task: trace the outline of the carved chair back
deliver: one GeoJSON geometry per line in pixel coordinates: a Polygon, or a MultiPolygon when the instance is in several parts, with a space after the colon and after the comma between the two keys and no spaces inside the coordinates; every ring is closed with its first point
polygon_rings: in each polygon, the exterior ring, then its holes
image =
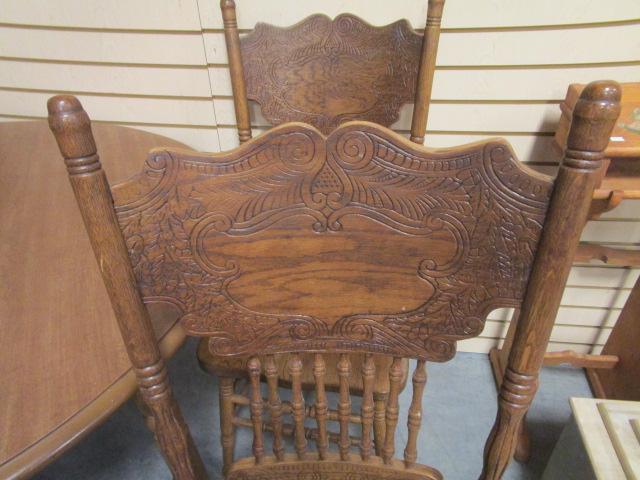
{"type": "Polygon", "coordinates": [[[231,0],[220,0],[230,69],[239,139],[241,143],[252,137],[248,99],[257,102],[265,119],[275,126],[285,122],[300,121],[313,125],[326,135],[341,123],[352,120],[363,120],[389,126],[397,120],[403,104],[415,102],[410,138],[417,143],[423,144],[431,94],[444,0],[428,0],[428,14],[424,36],[416,32],[405,19],[386,26],[375,27],[350,14],[343,14],[333,19],[321,14],[312,15],[288,29],[259,22],[252,32],[240,38],[237,25],[235,2],[231,0]]]}
{"type": "Polygon", "coordinates": [[[176,476],[186,479],[203,475],[200,462],[171,393],[143,302],[169,302],[182,311],[181,323],[189,334],[208,338],[212,355],[249,357],[247,367],[252,389],[249,402],[254,430],[253,458],[232,463],[227,478],[273,478],[314,472],[321,478],[442,478],[436,469],[416,464],[422,393],[426,382],[425,361],[446,361],[454,355],[456,341],[479,335],[489,311],[503,306],[522,309],[499,401],[499,414],[486,451],[484,478],[499,478],[509,459],[521,419],[533,397],[544,350],[589,205],[604,147],[619,107],[617,85],[597,82],[586,89],[576,107],[566,157],[555,181],[520,164],[506,141],[495,139],[452,149],[433,150],[417,145],[383,127],[367,122],[347,122],[327,136],[307,124],[283,124],[227,153],[209,154],[164,149],[150,152],[143,173],[110,189],[100,165],[87,116],[74,97],[55,97],[49,102],[50,122],[66,161],[72,184],[139,379],[142,395],[154,416],[156,436],[176,476]],[[375,371],[372,354],[387,354],[394,358],[389,371],[390,392],[385,414],[386,434],[375,456],[372,451],[371,434],[373,410],[372,388],[375,371]],[[416,359],[404,462],[393,460],[403,357],[416,359]],[[316,390],[317,454],[308,451],[304,425],[306,412],[301,385],[302,353],[311,353],[316,390]],[[360,454],[350,453],[349,423],[352,419],[348,377],[363,375],[360,454]],[[336,412],[329,410],[324,389],[325,353],[338,353],[339,398],[336,412]],[[288,353],[293,397],[287,410],[278,397],[273,355],[288,353]],[[285,454],[281,441],[283,411],[292,412],[296,454],[285,454]],[[338,454],[327,452],[327,419],[339,421],[338,454]],[[265,455],[263,435],[266,424],[275,434],[273,455],[265,455]],[[351,370],[349,352],[365,353],[361,373],[351,370]],[[268,377],[269,397],[264,401],[260,389],[260,375],[268,377]]]}

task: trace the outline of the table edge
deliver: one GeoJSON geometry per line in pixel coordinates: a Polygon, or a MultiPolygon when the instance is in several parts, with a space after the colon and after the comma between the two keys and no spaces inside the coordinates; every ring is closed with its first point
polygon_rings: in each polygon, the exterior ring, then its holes
{"type": "MultiPolygon", "coordinates": [[[[28,478],[52,462],[78,443],[85,436],[102,423],[134,394],[137,389],[136,377],[132,367],[117,379],[98,396],[44,437],[29,446],[0,465],[0,478],[11,480],[23,479],[28,478]]],[[[186,340],[186,335],[180,323],[177,321],[158,342],[162,356],[166,359],[171,357],[186,340]]]]}

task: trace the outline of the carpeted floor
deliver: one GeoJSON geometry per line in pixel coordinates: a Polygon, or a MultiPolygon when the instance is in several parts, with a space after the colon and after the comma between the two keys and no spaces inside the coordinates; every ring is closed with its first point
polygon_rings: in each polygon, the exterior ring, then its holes
{"type": "MultiPolygon", "coordinates": [[[[459,353],[454,360],[445,364],[428,364],[428,382],[423,402],[424,420],[420,437],[418,461],[438,468],[447,480],[476,480],[481,470],[483,447],[496,413],[495,389],[487,355],[459,353]]],[[[130,401],[79,444],[35,477],[39,480],[66,479],[170,479],[170,474],[152,438],[135,406],[130,401]]],[[[528,418],[534,448],[531,461],[524,466],[513,461],[504,477],[509,480],[540,478],[557,440],[570,415],[569,396],[592,396],[582,370],[558,367],[544,369],[539,390],[528,418]]],[[[200,370],[195,359],[196,340],[191,339],[169,363],[170,376],[178,399],[212,480],[221,478],[221,451],[219,443],[217,382],[200,370]]],[[[236,457],[251,456],[251,432],[247,430],[238,435],[236,457]]],[[[406,424],[401,420],[396,440],[397,452],[402,452],[406,439],[406,424]]],[[[410,384],[401,396],[401,412],[405,412],[410,402],[411,391],[410,384]]]]}

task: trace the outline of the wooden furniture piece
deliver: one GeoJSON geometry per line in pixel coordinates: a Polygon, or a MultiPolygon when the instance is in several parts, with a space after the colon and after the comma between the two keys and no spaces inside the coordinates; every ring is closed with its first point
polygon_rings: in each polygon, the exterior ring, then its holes
{"type": "MultiPolygon", "coordinates": [[[[621,114],[611,134],[609,143],[605,151],[606,158],[602,167],[599,185],[594,195],[594,199],[591,215],[595,216],[614,208],[624,199],[640,199],[640,83],[626,83],[622,85],[621,114]]],[[[570,124],[571,114],[579,95],[586,85],[580,84],[571,84],[568,89],[566,97],[560,106],[562,113],[555,136],[555,145],[561,152],[566,146],[566,141],[570,124]]]]}
{"type": "MultiPolygon", "coordinates": [[[[221,357],[212,355],[209,349],[208,342],[205,337],[198,346],[198,357],[201,367],[218,378],[220,385],[226,385],[234,399],[233,404],[234,426],[252,428],[251,422],[237,415],[241,407],[245,405],[237,394],[239,381],[244,380],[246,389],[249,378],[247,366],[249,357],[221,357]]],[[[374,444],[376,448],[376,455],[380,454],[385,432],[384,415],[391,387],[389,379],[389,372],[392,362],[392,357],[373,354],[374,375],[373,390],[374,414],[374,444]]],[[[340,380],[337,371],[338,354],[328,354],[324,358],[326,374],[324,378],[324,389],[328,391],[339,392],[340,380]]],[[[290,355],[274,355],[274,369],[276,376],[272,381],[280,387],[293,388],[288,367],[290,355]]],[[[315,377],[313,371],[313,354],[302,354],[302,358],[305,368],[301,374],[301,388],[304,393],[312,393],[315,389],[315,377]]],[[[363,376],[353,374],[349,379],[349,394],[362,397],[364,393],[363,376]]],[[[361,354],[350,354],[349,359],[352,371],[361,372],[365,367],[365,356],[361,354]]],[[[403,358],[400,363],[400,393],[404,390],[408,378],[409,366],[408,359],[403,358]]],[[[317,428],[305,428],[305,439],[317,439],[319,432],[317,428]]],[[[282,433],[290,437],[295,431],[286,425],[282,433]]],[[[339,438],[335,435],[329,435],[329,441],[337,443],[339,438]]],[[[264,373],[261,377],[262,382],[270,382],[269,378],[264,373]]],[[[315,410],[308,409],[307,416],[315,417],[315,410]]],[[[350,437],[355,443],[360,439],[356,434],[350,437]]],[[[231,447],[226,451],[231,455],[231,447]]],[[[270,430],[269,424],[265,429],[270,430]]]]}
{"type": "MultiPolygon", "coordinates": [[[[102,281],[72,193],[66,185],[64,166],[56,159],[59,155],[56,144],[45,121],[0,123],[0,217],[4,225],[0,230],[0,270],[2,278],[0,292],[0,479],[27,478],[77,443],[136,392],[136,381],[102,281]]],[[[174,148],[186,148],[182,144],[161,136],[114,125],[94,125],[97,144],[106,151],[103,160],[113,180],[127,178],[141,167],[138,161],[152,148],[164,145],[174,148]]],[[[174,310],[155,304],[150,306],[154,330],[164,356],[169,357],[180,346],[185,337],[174,310]]]]}
{"type": "Polygon", "coordinates": [[[602,351],[602,356],[613,356],[618,360],[612,369],[596,369],[587,367],[586,371],[592,390],[597,397],[621,400],[631,400],[640,401],[640,278],[635,284],[615,325],[602,351]]]}
{"type": "MultiPolygon", "coordinates": [[[[594,195],[591,213],[592,218],[614,208],[624,199],[640,199],[640,83],[621,84],[622,91],[621,114],[613,130],[605,153],[607,159],[600,184],[594,195]]],[[[608,358],[617,359],[607,369],[594,368],[589,364],[584,365],[594,393],[600,398],[609,398],[621,400],[640,400],[640,359],[637,346],[640,342],[640,283],[636,282],[621,314],[600,356],[594,357],[599,359],[608,358]]],[[[594,245],[582,245],[578,253],[580,261],[586,261],[596,258],[608,264],[629,267],[640,267],[640,250],[624,250],[594,245]]],[[[569,87],[566,100],[561,106],[563,114],[556,137],[556,144],[564,146],[567,118],[575,102],[575,98],[585,86],[576,84],[569,87]]]]}
{"type": "MultiPolygon", "coordinates": [[[[425,35],[417,34],[405,19],[383,27],[375,27],[350,14],[343,14],[333,19],[319,14],[310,16],[292,27],[285,28],[259,23],[252,32],[240,38],[237,26],[235,1],[221,0],[220,5],[223,18],[239,138],[241,143],[251,138],[249,99],[258,102],[264,117],[274,125],[292,121],[300,121],[313,125],[326,135],[340,124],[350,120],[366,120],[389,126],[397,120],[403,103],[415,102],[410,139],[420,144],[424,143],[444,0],[429,0],[425,35]]],[[[246,358],[223,360],[210,355],[206,343],[202,340],[198,353],[199,364],[207,371],[230,382],[246,377],[246,358]]],[[[376,381],[374,388],[375,405],[384,405],[389,393],[389,381],[376,381]]],[[[374,360],[380,378],[386,379],[390,362],[377,356],[374,360]]],[[[338,377],[331,375],[325,380],[327,390],[339,389],[338,377]]],[[[276,360],[278,372],[286,372],[287,356],[278,356],[276,360]]],[[[352,394],[359,395],[363,389],[358,376],[350,385],[352,394]]],[[[408,373],[408,362],[403,360],[403,387],[408,373]]],[[[356,367],[362,363],[362,358],[352,358],[352,362],[356,367]]],[[[313,383],[304,382],[304,386],[313,389],[313,383]]],[[[376,434],[382,434],[383,428],[376,428],[376,434]]]]}
{"type": "Polygon", "coordinates": [[[143,301],[166,302],[178,308],[187,334],[206,337],[213,356],[246,356],[251,392],[248,400],[254,432],[253,457],[232,463],[233,405],[236,400],[228,384],[221,386],[221,429],[227,479],[292,477],[311,472],[321,478],[338,478],[355,473],[373,478],[439,479],[437,470],[416,463],[426,361],[446,361],[454,355],[456,340],[478,336],[491,309],[520,307],[521,313],[499,398],[497,419],[487,443],[482,479],[499,479],[511,458],[519,426],[533,398],[549,335],[589,206],[608,137],[619,112],[619,87],[614,82],[594,82],[583,92],[576,106],[565,158],[556,179],[530,171],[517,160],[506,142],[496,139],[451,149],[434,150],[417,145],[381,126],[366,122],[345,123],[326,137],[313,127],[298,123],[281,125],[227,153],[204,154],[168,149],[151,151],[144,172],[111,188],[99,161],[88,117],[75,97],[57,96],[48,101],[50,125],[56,137],[131,360],[161,448],[175,478],[204,478],[206,474],[174,398],[143,301]],[[372,453],[374,353],[394,356],[389,371],[390,392],[385,411],[385,433],[380,456],[372,453]],[[407,416],[408,436],[403,462],[394,459],[402,358],[418,359],[413,378],[413,400],[407,416]],[[352,419],[348,379],[354,374],[348,353],[364,353],[360,453],[350,452],[349,424],[352,419]],[[302,374],[304,353],[312,353],[316,392],[317,454],[307,450],[302,374]],[[324,383],[327,368],[324,353],[338,353],[339,399],[336,412],[328,411],[324,383]],[[276,354],[290,354],[288,371],[292,387],[292,401],[287,407],[276,394],[276,354]],[[295,454],[284,454],[281,443],[282,417],[290,409],[293,419],[295,454]],[[338,418],[339,455],[327,451],[327,419],[338,418]],[[274,432],[274,455],[265,455],[262,432],[267,421],[274,432]],[[259,383],[263,372],[270,385],[266,409],[259,383]]]}
{"type": "MultiPolygon", "coordinates": [[[[613,398],[621,400],[640,400],[640,372],[636,348],[626,348],[636,344],[640,336],[640,324],[635,320],[640,312],[639,300],[632,300],[640,295],[638,283],[636,284],[626,306],[603,351],[598,355],[577,353],[573,351],[549,352],[545,355],[544,365],[549,366],[568,364],[578,368],[585,368],[594,394],[601,398],[613,398]]],[[[605,150],[605,158],[599,171],[597,187],[593,195],[589,217],[593,219],[605,212],[614,209],[625,199],[640,199],[640,83],[621,84],[621,114],[612,131],[609,142],[605,150]]],[[[598,260],[610,265],[626,267],[640,267],[640,251],[636,249],[623,249],[591,244],[580,244],[573,262],[588,263],[593,260],[598,260]]],[[[555,142],[558,152],[563,152],[566,148],[572,113],[580,94],[586,85],[571,84],[565,100],[561,105],[562,115],[555,137],[555,142]]],[[[517,311],[510,325],[502,348],[493,348],[489,355],[497,386],[501,383],[517,322],[517,311]]],[[[524,429],[515,456],[520,461],[527,461],[530,455],[529,437],[524,429]]]]}
{"type": "MultiPolygon", "coordinates": [[[[588,473],[588,477],[600,480],[634,480],[640,478],[640,433],[635,429],[640,421],[640,402],[605,400],[586,398],[571,398],[570,403],[573,415],[583,447],[586,451],[592,471],[588,473]]],[[[558,477],[552,474],[570,466],[561,460],[568,455],[558,455],[554,454],[542,480],[552,480],[558,477]]],[[[568,448],[561,444],[562,436],[556,448],[568,448]]]]}
{"type": "Polygon", "coordinates": [[[400,106],[414,101],[411,140],[422,145],[425,136],[444,0],[428,0],[428,14],[424,36],[416,33],[405,19],[383,27],[374,27],[352,14],[343,14],[333,19],[321,14],[313,15],[288,28],[259,23],[252,32],[241,38],[238,33],[235,0],[221,0],[221,5],[239,139],[241,143],[251,138],[251,128],[249,100],[256,101],[260,106],[263,116],[274,125],[294,121],[309,123],[327,135],[342,122],[353,120],[367,120],[389,127],[398,119],[400,106]]]}

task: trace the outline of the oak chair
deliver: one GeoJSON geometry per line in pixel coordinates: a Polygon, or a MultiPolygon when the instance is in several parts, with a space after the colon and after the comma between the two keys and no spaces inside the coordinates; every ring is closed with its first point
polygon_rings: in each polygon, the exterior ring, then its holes
{"type": "Polygon", "coordinates": [[[521,313],[499,395],[497,417],[485,449],[483,479],[500,479],[515,449],[518,429],[536,391],[538,374],[582,227],[587,218],[602,153],[619,110],[619,86],[613,82],[594,82],[586,88],[575,108],[565,156],[556,179],[533,172],[518,162],[506,141],[495,139],[450,149],[427,149],[371,122],[349,122],[326,136],[306,124],[290,123],[275,128],[229,152],[209,154],[167,149],[151,150],[142,174],[110,188],[100,164],[87,115],[75,97],[55,96],[48,103],[50,125],[58,143],[145,402],[155,434],[175,479],[206,478],[206,473],[171,390],[144,302],[169,302],[182,312],[181,323],[188,334],[207,338],[212,356],[246,356],[251,389],[248,399],[234,396],[223,383],[221,413],[227,479],[308,478],[442,479],[438,470],[416,463],[426,361],[446,361],[454,356],[456,340],[478,336],[491,309],[506,307],[520,308],[521,313]],[[374,353],[392,356],[389,377],[390,391],[384,414],[385,432],[380,454],[372,452],[374,353]],[[394,459],[402,358],[416,358],[412,400],[406,419],[409,433],[403,461],[394,459]],[[233,440],[233,401],[249,404],[253,429],[253,457],[235,461],[228,447],[233,440]],[[328,366],[324,354],[338,354],[339,399],[335,410],[330,410],[323,385],[328,366]],[[278,396],[274,355],[290,354],[287,367],[292,387],[292,401],[286,405],[278,396]],[[301,378],[305,361],[312,364],[316,397],[312,410],[305,407],[301,378]],[[349,378],[362,375],[363,399],[359,420],[351,415],[349,378]],[[283,416],[292,413],[295,453],[284,453],[282,440],[283,416]],[[305,434],[305,415],[313,411],[317,426],[316,452],[310,451],[305,434]],[[338,452],[329,451],[327,420],[339,421],[338,452]],[[274,433],[274,455],[266,455],[262,435],[267,424],[274,433]],[[351,452],[350,421],[360,424],[359,452],[351,452]],[[364,355],[361,372],[355,372],[349,359],[352,352],[364,355]],[[260,376],[268,378],[268,399],[262,399],[260,376]]]}
{"type": "Polygon", "coordinates": [[[400,106],[414,101],[410,140],[420,144],[424,143],[442,16],[445,0],[428,0],[428,13],[424,35],[417,33],[405,19],[379,28],[370,25],[355,15],[342,14],[333,19],[321,14],[312,15],[290,27],[279,27],[259,22],[253,31],[241,38],[238,31],[235,0],[220,0],[238,133],[240,143],[252,138],[249,99],[257,102],[265,119],[273,125],[294,121],[306,122],[327,135],[341,123],[352,120],[363,120],[389,126],[398,119],[400,106]]]}
{"type": "MultiPolygon", "coordinates": [[[[258,22],[253,31],[240,38],[236,18],[236,6],[234,0],[221,0],[220,4],[223,20],[239,139],[241,143],[251,138],[249,100],[257,101],[264,117],[273,125],[299,120],[312,125],[327,135],[340,124],[350,120],[365,120],[388,126],[397,121],[402,104],[414,102],[410,140],[423,145],[432,88],[444,0],[428,0],[428,13],[424,35],[417,33],[405,19],[386,26],[374,27],[352,14],[343,14],[333,19],[320,14],[310,16],[291,27],[279,27],[258,22]]],[[[198,358],[202,368],[220,378],[223,383],[230,384],[247,377],[246,358],[225,359],[212,356],[205,341],[201,341],[198,351],[198,358]]],[[[378,453],[384,431],[384,423],[379,412],[383,409],[389,393],[388,371],[391,359],[375,355],[374,360],[377,374],[374,388],[376,449],[378,453]]],[[[286,366],[289,357],[280,354],[275,358],[279,385],[290,386],[286,366]]],[[[349,385],[351,394],[361,396],[363,392],[361,376],[351,376],[349,385]]],[[[329,374],[325,380],[326,390],[335,391],[339,389],[338,376],[329,374]]],[[[362,366],[363,356],[354,356],[350,360],[357,372],[362,366]]],[[[407,379],[408,364],[406,358],[402,363],[402,389],[407,379]]],[[[311,370],[304,370],[303,379],[312,380],[311,370]]],[[[313,382],[303,381],[303,389],[313,389],[313,382]]],[[[318,433],[310,430],[309,436],[318,433]]]]}

